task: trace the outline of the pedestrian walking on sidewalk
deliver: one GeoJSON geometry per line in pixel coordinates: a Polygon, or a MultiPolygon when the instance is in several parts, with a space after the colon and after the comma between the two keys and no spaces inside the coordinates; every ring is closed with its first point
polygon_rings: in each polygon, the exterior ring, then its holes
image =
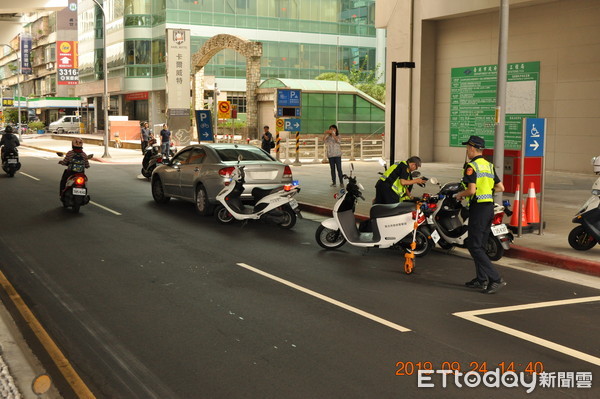
{"type": "Polygon", "coordinates": [[[141,150],[144,155],[145,151],[149,144],[149,139],[150,141],[152,134],[147,121],[142,124],[140,136],[141,140],[141,150]]]}
{"type": "Polygon", "coordinates": [[[504,186],[496,174],[493,164],[484,159],[482,155],[485,144],[484,139],[478,136],[470,136],[468,141],[462,143],[466,148],[468,162],[464,168],[462,182],[463,190],[455,195],[458,200],[466,199],[469,212],[467,247],[475,263],[476,277],[464,284],[470,288],[481,289],[483,293],[492,294],[504,287],[506,283],[501,277],[498,271],[491,262],[486,252],[486,246],[488,237],[491,232],[491,225],[494,214],[494,207],[493,196],[494,192],[504,192],[504,186]]]}
{"type": "Polygon", "coordinates": [[[416,156],[412,156],[406,160],[394,164],[389,167],[380,178],[375,185],[376,193],[374,204],[395,204],[406,200],[411,199],[411,193],[413,184],[424,184],[425,180],[418,178],[413,179],[412,172],[416,171],[421,165],[421,159],[416,156]]]}
{"type": "Polygon", "coordinates": [[[160,131],[161,145],[161,149],[163,156],[169,158],[170,146],[171,135],[171,131],[168,129],[168,125],[166,123],[162,125],[162,130],[160,131]]]}
{"type": "Polygon", "coordinates": [[[326,146],[326,154],[328,158],[330,166],[332,183],[332,187],[336,186],[336,168],[340,186],[343,187],[342,158],[341,140],[338,129],[336,125],[330,125],[328,130],[324,131],[324,142],[326,146]]]}

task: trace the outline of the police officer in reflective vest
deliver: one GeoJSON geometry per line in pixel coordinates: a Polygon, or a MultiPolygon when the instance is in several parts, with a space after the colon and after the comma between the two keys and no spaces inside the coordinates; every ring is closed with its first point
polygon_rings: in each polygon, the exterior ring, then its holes
{"type": "Polygon", "coordinates": [[[413,179],[411,173],[417,170],[421,165],[421,160],[418,156],[413,156],[404,161],[398,162],[389,167],[375,185],[376,191],[375,204],[394,204],[411,198],[410,194],[412,189],[412,184],[424,184],[426,181],[420,178],[413,179]]]}
{"type": "Polygon", "coordinates": [[[486,246],[488,237],[491,232],[491,225],[494,213],[493,193],[504,191],[504,186],[496,174],[493,165],[482,157],[482,151],[485,147],[485,140],[478,136],[470,136],[469,141],[461,143],[466,146],[467,157],[470,161],[465,166],[463,174],[462,183],[464,190],[455,195],[458,200],[466,199],[469,212],[467,247],[474,260],[476,269],[476,277],[464,284],[470,288],[481,289],[483,293],[492,294],[503,288],[506,284],[486,254],[486,246]]]}

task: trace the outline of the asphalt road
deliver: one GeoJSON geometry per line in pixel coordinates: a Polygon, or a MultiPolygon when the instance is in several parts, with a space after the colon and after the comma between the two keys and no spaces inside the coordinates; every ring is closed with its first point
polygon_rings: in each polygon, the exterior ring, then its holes
{"type": "MultiPolygon", "coordinates": [[[[347,245],[336,251],[322,251],[313,238],[318,222],[301,219],[291,231],[257,223],[225,226],[196,214],[191,204],[173,200],[162,207],[153,202],[148,181],[138,178],[139,166],[93,163],[88,174],[92,202],[75,215],[62,208],[57,194],[61,168],[56,157],[27,156],[38,152],[21,150],[23,168],[13,179],[0,174],[0,267],[97,398],[302,398],[491,397],[597,398],[600,391],[600,290],[500,266],[509,285],[497,295],[485,295],[462,286],[474,273],[472,260],[435,251],[417,261],[416,271],[410,277],[402,272],[403,257],[398,251],[374,249],[368,252],[347,245]],[[438,370],[452,368],[523,371],[572,372],[585,379],[590,371],[595,378],[590,389],[561,387],[547,388],[535,387],[529,396],[524,386],[510,388],[458,387],[452,378],[443,389],[441,373],[430,375],[432,388],[418,387],[417,367],[438,370]]],[[[64,397],[73,397],[62,385],[64,397]]]]}

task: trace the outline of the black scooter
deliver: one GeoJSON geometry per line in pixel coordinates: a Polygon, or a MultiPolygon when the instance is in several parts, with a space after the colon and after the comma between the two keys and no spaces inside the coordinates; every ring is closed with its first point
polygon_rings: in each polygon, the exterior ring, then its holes
{"type": "Polygon", "coordinates": [[[163,157],[160,146],[156,144],[156,140],[152,140],[148,146],[145,150],[144,156],[142,162],[142,167],[141,172],[144,177],[150,178],[154,169],[163,163],[163,157]]]}
{"type": "MultiPolygon", "coordinates": [[[[591,195],[571,222],[579,224],[569,233],[568,240],[570,246],[576,250],[582,251],[592,249],[600,240],[600,176],[592,186],[591,195]]],[[[596,174],[600,174],[600,156],[593,159],[598,163],[594,163],[594,169],[596,174]]]]}
{"type": "Polygon", "coordinates": [[[10,177],[14,177],[15,173],[21,168],[21,164],[19,161],[18,151],[15,147],[15,149],[5,152],[4,157],[2,164],[2,168],[10,177]]]}

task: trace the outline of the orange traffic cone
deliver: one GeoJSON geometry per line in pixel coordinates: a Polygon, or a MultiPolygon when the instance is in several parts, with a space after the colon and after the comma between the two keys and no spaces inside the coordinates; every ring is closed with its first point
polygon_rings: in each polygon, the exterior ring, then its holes
{"type": "Polygon", "coordinates": [[[536,197],[535,187],[533,182],[531,182],[529,187],[526,205],[527,221],[530,224],[534,224],[539,225],[540,221],[539,216],[539,210],[536,197]]]}
{"type": "Polygon", "coordinates": [[[521,207],[519,199],[520,193],[520,185],[517,183],[516,187],[514,199],[513,204],[513,214],[509,224],[509,228],[515,233],[518,229],[519,220],[518,217],[519,209],[522,209],[521,216],[522,214],[521,220],[521,224],[522,228],[528,226],[527,217],[526,219],[525,211],[524,207],[521,207]]]}

